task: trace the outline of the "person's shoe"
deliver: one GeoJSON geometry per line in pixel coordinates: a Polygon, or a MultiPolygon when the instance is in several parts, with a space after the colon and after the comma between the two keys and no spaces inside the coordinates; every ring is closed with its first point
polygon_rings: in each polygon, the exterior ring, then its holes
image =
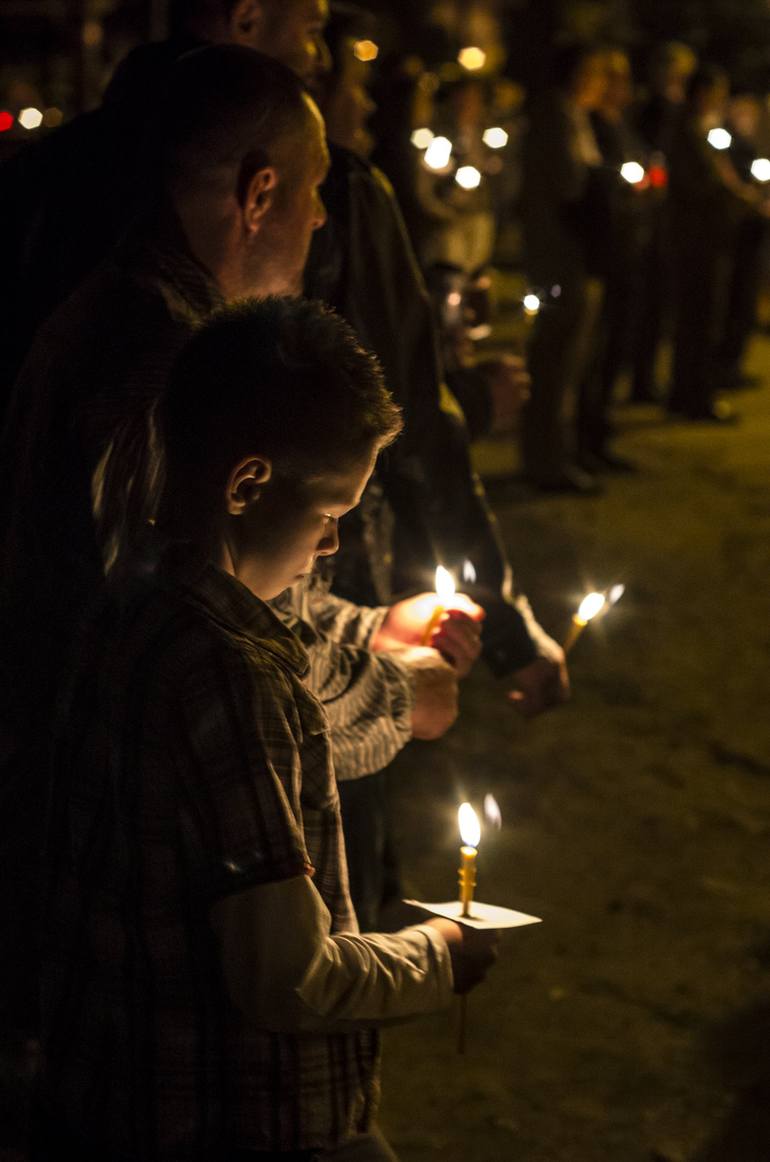
{"type": "Polygon", "coordinates": [[[684,418],[692,422],[725,425],[732,425],[738,422],[740,416],[729,403],[723,400],[716,400],[709,407],[692,412],[685,413],[684,418]]]}
{"type": "Polygon", "coordinates": [[[551,481],[539,482],[536,486],[541,492],[549,494],[568,494],[589,496],[597,495],[603,491],[601,484],[594,476],[575,465],[564,468],[560,476],[551,481]]]}
{"type": "Polygon", "coordinates": [[[595,458],[598,464],[598,471],[607,471],[619,474],[631,474],[637,471],[637,466],[634,461],[607,450],[595,454],[595,458]]]}

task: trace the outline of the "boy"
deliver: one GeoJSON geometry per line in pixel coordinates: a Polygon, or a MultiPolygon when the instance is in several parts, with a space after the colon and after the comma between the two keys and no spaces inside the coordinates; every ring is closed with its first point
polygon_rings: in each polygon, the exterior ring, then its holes
{"type": "Polygon", "coordinates": [[[157,520],[157,542],[133,570],[121,569],[92,624],[71,681],[60,700],[49,852],[49,900],[43,998],[45,1072],[35,1157],[75,1158],[177,1160],[393,1158],[373,1131],[378,1069],[377,1023],[435,1009],[480,979],[494,952],[491,938],[437,918],[394,935],[359,935],[350,902],[325,715],[302,681],[309,665],[303,646],[265,604],[337,548],[337,521],[357,504],[379,451],[395,437],[402,423],[375,362],[343,322],[314,303],[271,298],[226,309],[196,335],[180,357],[158,412],[166,475],[157,520]]]}

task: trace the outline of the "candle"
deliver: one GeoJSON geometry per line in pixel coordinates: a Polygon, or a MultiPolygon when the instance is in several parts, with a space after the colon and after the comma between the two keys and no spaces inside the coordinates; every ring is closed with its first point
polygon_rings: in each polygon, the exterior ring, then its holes
{"type": "Polygon", "coordinates": [[[467,917],[471,915],[470,909],[476,884],[476,870],[477,850],[481,834],[480,822],[472,806],[466,802],[459,807],[458,816],[462,845],[460,849],[461,865],[458,870],[459,880],[459,896],[462,907],[462,916],[467,917]]]}
{"type": "Polygon", "coordinates": [[[423,633],[422,646],[428,646],[434,631],[440,622],[447,606],[455,595],[456,587],[452,574],[442,566],[438,566],[435,575],[435,586],[437,603],[423,633]]]}
{"type": "Polygon", "coordinates": [[[565,654],[569,652],[579,637],[586,625],[605,607],[607,599],[603,593],[593,592],[587,595],[580,604],[577,612],[573,616],[569,631],[563,647],[565,654]]]}

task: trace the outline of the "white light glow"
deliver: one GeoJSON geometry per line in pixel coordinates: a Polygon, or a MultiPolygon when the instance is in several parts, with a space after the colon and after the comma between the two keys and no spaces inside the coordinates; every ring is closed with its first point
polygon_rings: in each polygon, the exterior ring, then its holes
{"type": "Polygon", "coordinates": [[[727,130],[721,127],[716,127],[709,131],[707,138],[708,142],[714,149],[722,151],[728,149],[732,143],[732,136],[727,130]]]}
{"type": "Polygon", "coordinates": [[[770,159],[763,157],[753,160],[751,167],[751,175],[758,181],[764,183],[770,181],[770,159]]]}
{"type": "Polygon", "coordinates": [[[434,170],[442,170],[446,168],[449,163],[453,147],[451,142],[448,138],[441,136],[433,138],[426,150],[424,157],[424,161],[427,167],[434,170]]]}
{"type": "Polygon", "coordinates": [[[452,574],[442,566],[438,565],[435,574],[435,591],[442,605],[447,605],[455,595],[456,591],[456,585],[452,574]]]}
{"type": "Polygon", "coordinates": [[[644,180],[645,174],[644,167],[639,163],[634,161],[624,162],[620,169],[620,173],[622,178],[631,185],[635,185],[640,183],[644,180]]]}
{"type": "Polygon", "coordinates": [[[477,71],[483,68],[486,62],[486,54],[483,49],[476,46],[469,46],[460,50],[457,59],[459,64],[468,71],[477,71]]]}
{"type": "Polygon", "coordinates": [[[498,830],[502,828],[502,815],[498,804],[494,796],[490,792],[484,796],[484,814],[486,822],[498,830]]]}
{"type": "Polygon", "coordinates": [[[609,605],[614,606],[622,597],[625,591],[625,586],[622,584],[615,584],[609,591],[607,600],[609,605]]]}
{"type": "Polygon", "coordinates": [[[425,150],[430,146],[433,141],[435,136],[432,130],[427,127],[421,127],[415,129],[411,135],[411,143],[418,149],[425,150]]]}
{"type": "Polygon", "coordinates": [[[482,139],[485,145],[493,149],[499,149],[503,148],[507,145],[509,138],[508,133],[501,127],[490,127],[484,133],[482,139]]]}
{"type": "Polygon", "coordinates": [[[458,185],[467,190],[475,189],[480,185],[482,176],[479,170],[473,166],[467,165],[459,168],[455,176],[455,179],[458,185]]]}
{"type": "Polygon", "coordinates": [[[522,303],[525,313],[532,316],[537,314],[541,307],[541,301],[538,295],[531,293],[527,293],[523,298],[522,303]]]}
{"type": "Polygon", "coordinates": [[[477,573],[472,563],[468,558],[464,562],[462,569],[462,579],[464,583],[473,584],[477,581],[477,573]]]}
{"type": "Polygon", "coordinates": [[[28,107],[20,111],[18,117],[18,121],[26,130],[33,130],[38,128],[41,124],[43,120],[43,114],[39,109],[32,107],[28,107]]]}
{"type": "Polygon", "coordinates": [[[606,599],[603,593],[596,592],[592,592],[585,597],[580,604],[577,614],[579,621],[586,623],[593,619],[604,607],[606,603],[606,599]]]}
{"type": "Polygon", "coordinates": [[[480,842],[481,832],[480,822],[474,809],[469,803],[465,802],[460,807],[458,811],[458,820],[462,843],[466,846],[477,848],[480,842]]]}

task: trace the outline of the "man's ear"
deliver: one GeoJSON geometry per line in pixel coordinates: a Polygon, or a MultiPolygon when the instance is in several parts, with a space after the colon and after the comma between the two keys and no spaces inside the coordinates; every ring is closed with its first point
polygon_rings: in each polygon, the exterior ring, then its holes
{"type": "Polygon", "coordinates": [[[262,41],[262,34],[265,17],[264,6],[264,0],[237,0],[231,10],[228,22],[231,42],[254,48],[259,48],[262,41]]]}
{"type": "Polygon", "coordinates": [[[272,477],[272,462],[266,457],[256,455],[248,457],[235,466],[229,476],[226,489],[227,513],[232,516],[242,516],[251,506],[259,501],[262,489],[272,477]]]}
{"type": "Polygon", "coordinates": [[[245,227],[248,233],[256,233],[261,227],[264,219],[274,202],[278,178],[276,169],[268,164],[256,170],[249,179],[242,193],[241,202],[241,210],[245,227]]]}

